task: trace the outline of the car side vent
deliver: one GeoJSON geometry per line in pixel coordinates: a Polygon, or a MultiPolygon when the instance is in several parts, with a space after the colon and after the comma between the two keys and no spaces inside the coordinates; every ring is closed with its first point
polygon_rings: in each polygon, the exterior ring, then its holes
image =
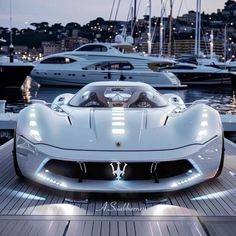
{"type": "Polygon", "coordinates": [[[167,115],[164,123],[163,125],[164,127],[167,123],[169,117],[167,115]]]}
{"type": "Polygon", "coordinates": [[[71,120],[69,116],[67,116],[68,122],[69,120],[70,125],[72,125],[72,124],[71,120]]]}

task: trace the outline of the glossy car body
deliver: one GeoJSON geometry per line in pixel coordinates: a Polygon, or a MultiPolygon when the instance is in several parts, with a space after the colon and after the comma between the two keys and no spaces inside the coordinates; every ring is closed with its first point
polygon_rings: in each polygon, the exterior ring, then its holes
{"type": "Polygon", "coordinates": [[[174,94],[168,94],[162,95],[150,86],[139,82],[98,82],[87,85],[76,94],[63,94],[58,96],[49,108],[44,102],[33,104],[22,110],[19,115],[16,132],[14,150],[14,161],[17,174],[51,187],[71,191],[112,192],[150,192],[173,191],[191,186],[220,175],[223,165],[223,135],[220,117],[216,110],[200,102],[196,102],[187,108],[180,97],[174,94]]]}

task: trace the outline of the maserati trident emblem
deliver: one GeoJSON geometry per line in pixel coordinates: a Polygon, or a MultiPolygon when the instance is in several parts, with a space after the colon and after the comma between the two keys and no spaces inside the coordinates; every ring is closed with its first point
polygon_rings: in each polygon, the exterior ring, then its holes
{"type": "Polygon", "coordinates": [[[126,167],[127,165],[125,162],[122,171],[121,168],[121,163],[119,162],[116,163],[117,164],[117,168],[115,171],[114,164],[114,163],[110,163],[112,170],[112,174],[117,177],[115,178],[118,180],[120,180],[123,175],[124,177],[126,167]]]}
{"type": "Polygon", "coordinates": [[[119,147],[121,146],[121,143],[120,142],[116,142],[116,146],[119,147]]]}

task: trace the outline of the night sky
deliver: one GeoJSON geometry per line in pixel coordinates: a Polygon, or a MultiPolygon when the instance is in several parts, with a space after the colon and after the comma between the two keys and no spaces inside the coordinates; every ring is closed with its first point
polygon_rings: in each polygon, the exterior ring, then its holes
{"type": "MultiPolygon", "coordinates": [[[[40,22],[45,21],[51,24],[56,23],[61,23],[64,25],[70,22],[76,22],[82,25],[99,16],[107,20],[109,19],[113,0],[12,0],[12,17],[13,27],[22,28],[27,28],[31,22],[40,22]]],[[[188,12],[190,10],[195,10],[196,6],[196,0],[184,0],[180,10],[181,0],[174,0],[174,16],[181,15],[188,12]]],[[[9,27],[10,0],[0,0],[0,26],[9,27]]],[[[202,0],[202,11],[209,13],[215,12],[219,9],[222,9],[226,0],[202,0]]],[[[126,20],[128,15],[129,8],[131,0],[120,0],[120,9],[117,16],[117,20],[126,20]]],[[[160,16],[160,6],[161,0],[152,0],[152,16],[160,16]]],[[[147,11],[148,0],[141,0],[140,8],[138,14],[138,18],[141,18],[147,11]]],[[[169,13],[169,0],[167,0],[167,8],[166,6],[167,16],[169,13]]],[[[114,21],[115,11],[111,19],[114,21]]],[[[115,9],[118,3],[118,0],[116,0],[115,9]]],[[[138,4],[140,0],[137,1],[138,4]]]]}

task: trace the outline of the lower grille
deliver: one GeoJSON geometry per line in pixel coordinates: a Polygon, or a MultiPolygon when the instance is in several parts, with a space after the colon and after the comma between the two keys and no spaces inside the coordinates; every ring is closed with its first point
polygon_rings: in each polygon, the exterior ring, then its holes
{"type": "Polygon", "coordinates": [[[157,163],[145,162],[126,163],[127,164],[125,167],[125,163],[120,163],[113,162],[111,167],[111,163],[105,162],[80,162],[69,161],[51,160],[45,165],[45,169],[52,173],[62,176],[79,179],[80,180],[84,179],[93,180],[114,180],[119,177],[123,180],[148,180],[155,179],[158,183],[157,179],[160,179],[172,177],[185,173],[191,169],[193,169],[193,167],[189,161],[185,160],[172,161],[162,162],[157,163]],[[124,174],[120,173],[124,169],[124,174]],[[119,173],[113,173],[113,171],[117,171],[119,173]]]}

